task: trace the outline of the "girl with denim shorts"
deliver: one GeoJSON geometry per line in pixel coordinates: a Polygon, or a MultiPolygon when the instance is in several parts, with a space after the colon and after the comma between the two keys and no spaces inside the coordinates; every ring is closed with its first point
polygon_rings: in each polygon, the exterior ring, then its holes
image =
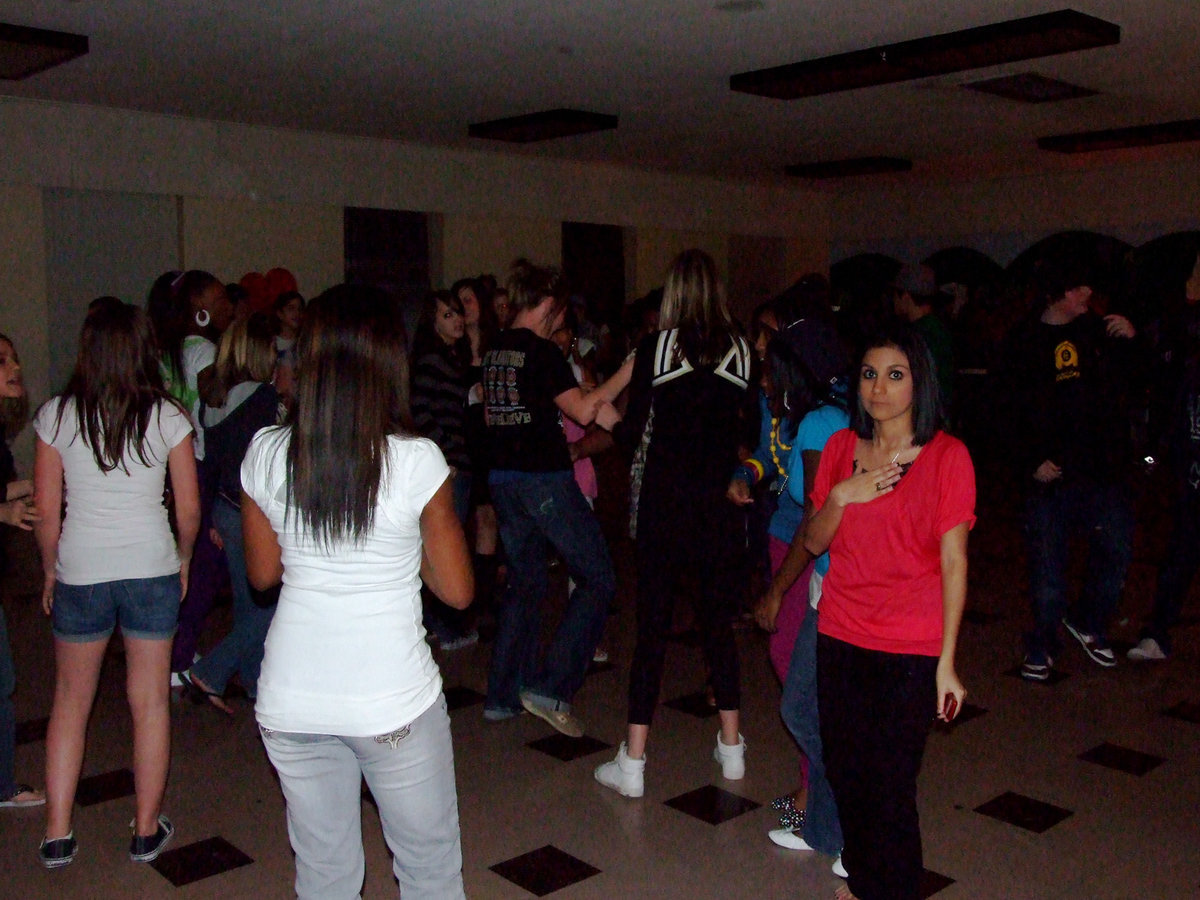
{"type": "Polygon", "coordinates": [[[36,448],[34,478],[39,518],[34,528],[44,569],[43,608],[52,619],[56,667],[55,695],[46,737],[47,827],[38,855],[46,868],[64,867],[74,859],[78,845],[71,826],[72,805],[83,762],[86,729],[107,644],[115,627],[120,625],[125,646],[128,700],[133,721],[136,812],[129,856],[135,861],[153,861],[175,833],[171,822],[161,814],[170,751],[169,666],[172,639],[199,521],[199,503],[191,424],[186,413],[164,390],[150,322],[141,310],[110,298],[95,304],[84,323],[76,365],[65,390],[45,404],[35,416],[36,448]],[[178,535],[173,537],[163,500],[164,484],[169,473],[178,535]],[[63,496],[70,502],[64,519],[63,496]]]}

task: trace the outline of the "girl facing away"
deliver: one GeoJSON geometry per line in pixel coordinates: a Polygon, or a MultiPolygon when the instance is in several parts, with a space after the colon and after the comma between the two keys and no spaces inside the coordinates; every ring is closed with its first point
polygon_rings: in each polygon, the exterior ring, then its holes
{"type": "Polygon", "coordinates": [[[278,774],[286,801],[289,835],[296,859],[295,891],[300,898],[357,897],[366,868],[361,835],[361,781],[365,778],[376,804],[404,898],[463,898],[462,862],[450,726],[440,675],[424,636],[420,596],[422,582],[453,608],[465,608],[473,596],[471,565],[461,524],[455,513],[449,466],[434,442],[414,435],[409,417],[405,339],[398,312],[387,294],[370,287],[339,285],[312,301],[297,340],[296,404],[285,425],[261,431],[254,437],[241,468],[241,511],[249,580],[260,591],[284,580],[259,675],[256,716],[267,753],[278,774]]]}
{"type": "Polygon", "coordinates": [[[71,863],[79,849],[70,818],[84,755],[87,725],[107,644],[115,628],[120,625],[125,648],[128,700],[133,722],[133,765],[137,809],[129,857],[142,863],[154,860],[170,842],[175,828],[161,812],[170,752],[169,669],[171,646],[200,518],[191,424],[187,413],[164,390],[150,321],[140,309],[120,303],[96,304],[83,325],[76,365],[65,390],[42,406],[35,418],[36,444],[34,482],[40,519],[34,527],[44,570],[43,608],[52,621],[55,655],[55,691],[46,740],[47,822],[38,857],[47,869],[71,863]],[[162,497],[169,475],[178,536],[172,535],[162,497]],[[62,516],[64,488],[72,500],[66,517],[62,516]]]}

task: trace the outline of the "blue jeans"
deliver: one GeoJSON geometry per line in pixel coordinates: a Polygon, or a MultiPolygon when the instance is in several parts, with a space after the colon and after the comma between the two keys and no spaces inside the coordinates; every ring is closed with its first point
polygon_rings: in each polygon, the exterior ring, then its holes
{"type": "MultiPolygon", "coordinates": [[[[422,603],[423,625],[428,633],[432,635],[440,642],[452,641],[463,637],[470,631],[469,620],[466,611],[454,609],[443,602],[430,590],[422,589],[422,603]]],[[[452,487],[453,504],[456,516],[465,528],[470,509],[470,500],[472,477],[470,472],[459,471],[453,476],[452,487]]]]}
{"type": "Polygon", "coordinates": [[[275,604],[261,608],[253,600],[247,577],[240,509],[219,496],[213,504],[212,521],[224,543],[224,551],[229,569],[233,601],[233,627],[223,640],[192,669],[216,693],[223,694],[231,677],[237,672],[243,687],[251,698],[255,697],[264,651],[264,642],[275,611],[275,604]]]}
{"type": "Polygon", "coordinates": [[[445,699],[441,698],[415,720],[386,735],[362,737],[289,733],[260,728],[265,749],[279,776],[287,807],[288,830],[296,861],[295,891],[300,900],[336,900],[359,897],[366,869],[361,830],[361,781],[364,777],[377,805],[386,842],[393,855],[393,871],[405,900],[453,900],[464,897],[460,835],[450,725],[445,699]]]}
{"type": "Polygon", "coordinates": [[[61,641],[83,643],[107,640],[119,623],[125,637],[149,640],[170,640],[175,631],[182,591],[179,574],[77,585],[57,581],[54,588],[54,603],[51,615],[53,634],[61,641]]]}
{"type": "Polygon", "coordinates": [[[15,675],[5,616],[2,608],[0,608],[0,800],[6,800],[17,792],[14,771],[15,743],[15,715],[12,700],[12,695],[15,689],[15,675]]]}
{"type": "Polygon", "coordinates": [[[485,709],[519,712],[521,691],[527,691],[541,700],[568,709],[572,698],[582,684],[596,646],[602,635],[608,608],[615,593],[615,579],[604,536],[595,517],[570,472],[527,474],[491,481],[491,490],[509,570],[507,584],[497,610],[497,631],[491,662],[485,709]],[[540,665],[538,655],[541,633],[541,607],[548,593],[547,544],[556,548],[576,586],[568,599],[566,610],[540,665]]]}
{"type": "Polygon", "coordinates": [[[842,851],[843,839],[837,807],[825,770],[821,739],[817,689],[817,658],[818,610],[809,606],[795,643],[783,688],[781,714],[787,728],[808,760],[808,789],[802,838],[815,850],[833,857],[842,851]]]}
{"type": "Polygon", "coordinates": [[[1134,517],[1126,489],[1120,484],[1104,485],[1082,479],[1064,480],[1039,488],[1026,503],[1026,530],[1035,629],[1027,638],[1029,656],[1037,662],[1060,651],[1059,624],[1068,614],[1066,575],[1071,533],[1077,529],[1086,531],[1088,550],[1085,584],[1068,617],[1074,627],[1104,642],[1109,623],[1117,607],[1132,553],[1134,517]]]}
{"type": "Polygon", "coordinates": [[[1165,558],[1160,568],[1152,613],[1141,634],[1141,638],[1154,638],[1165,654],[1172,650],[1170,631],[1178,622],[1191,583],[1200,567],[1200,493],[1185,487],[1182,494],[1176,501],[1173,512],[1173,525],[1165,558]]]}

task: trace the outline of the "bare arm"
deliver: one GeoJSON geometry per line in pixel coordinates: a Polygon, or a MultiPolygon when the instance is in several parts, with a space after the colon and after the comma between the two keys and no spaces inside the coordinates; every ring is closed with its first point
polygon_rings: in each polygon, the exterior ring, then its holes
{"type": "Polygon", "coordinates": [[[462,526],[454,510],[451,479],[447,479],[422,510],[420,524],[423,546],[421,569],[422,580],[443,602],[455,609],[464,609],[471,604],[474,593],[473,570],[462,526]]]}
{"type": "Polygon", "coordinates": [[[804,473],[804,514],[800,526],[793,537],[786,555],[763,597],[759,601],[755,609],[755,618],[760,627],[769,632],[774,632],[776,618],[781,607],[783,598],[814,557],[807,549],[804,542],[806,526],[813,514],[812,502],[810,498],[822,452],[805,450],[802,454],[804,473]]]}
{"type": "Polygon", "coordinates": [[[25,498],[33,494],[34,489],[32,480],[29,479],[13,480],[7,484],[5,496],[2,501],[10,501],[25,498]]]}
{"type": "Polygon", "coordinates": [[[280,582],[284,574],[278,537],[265,514],[243,489],[240,503],[247,577],[251,585],[258,590],[267,590],[280,582]]]}
{"type": "Polygon", "coordinates": [[[616,372],[602,384],[597,387],[593,393],[598,393],[611,403],[615,403],[617,397],[623,392],[630,382],[632,376],[636,354],[631,353],[616,372]]]}
{"type": "Polygon", "coordinates": [[[583,426],[590,425],[595,418],[598,409],[606,400],[598,389],[585,394],[583,390],[577,386],[561,393],[554,398],[555,405],[564,413],[583,426]]]}
{"type": "Polygon", "coordinates": [[[175,446],[168,455],[168,472],[170,477],[177,529],[177,548],[181,566],[180,575],[184,595],[186,595],[191,558],[200,524],[200,505],[198,480],[192,435],[188,435],[185,439],[175,446]]]}
{"type": "Polygon", "coordinates": [[[34,524],[34,532],[42,562],[44,580],[42,598],[43,611],[49,616],[53,606],[53,596],[56,579],[55,574],[61,530],[61,518],[63,479],[63,466],[61,456],[57,451],[39,437],[36,442],[34,470],[34,485],[40,519],[34,524]]]}
{"type": "Polygon", "coordinates": [[[955,670],[955,657],[958,637],[966,601],[968,562],[967,558],[968,524],[964,522],[951,529],[942,536],[940,543],[941,572],[943,603],[943,641],[936,672],[937,694],[937,706],[936,715],[945,722],[954,717],[945,715],[947,696],[954,696],[955,711],[961,708],[966,692],[955,670]]]}

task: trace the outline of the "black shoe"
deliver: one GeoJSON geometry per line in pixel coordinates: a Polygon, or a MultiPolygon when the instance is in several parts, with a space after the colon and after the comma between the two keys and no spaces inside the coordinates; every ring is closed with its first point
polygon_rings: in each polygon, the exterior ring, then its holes
{"type": "Polygon", "coordinates": [[[43,839],[38,849],[39,860],[46,869],[54,869],[64,867],[70,864],[77,854],[78,846],[72,831],[62,838],[51,840],[43,839]]]}
{"type": "Polygon", "coordinates": [[[156,859],[168,846],[175,832],[173,825],[165,816],[159,815],[157,831],[151,836],[140,836],[135,833],[131,839],[130,848],[130,859],[135,862],[150,862],[156,859]]]}

